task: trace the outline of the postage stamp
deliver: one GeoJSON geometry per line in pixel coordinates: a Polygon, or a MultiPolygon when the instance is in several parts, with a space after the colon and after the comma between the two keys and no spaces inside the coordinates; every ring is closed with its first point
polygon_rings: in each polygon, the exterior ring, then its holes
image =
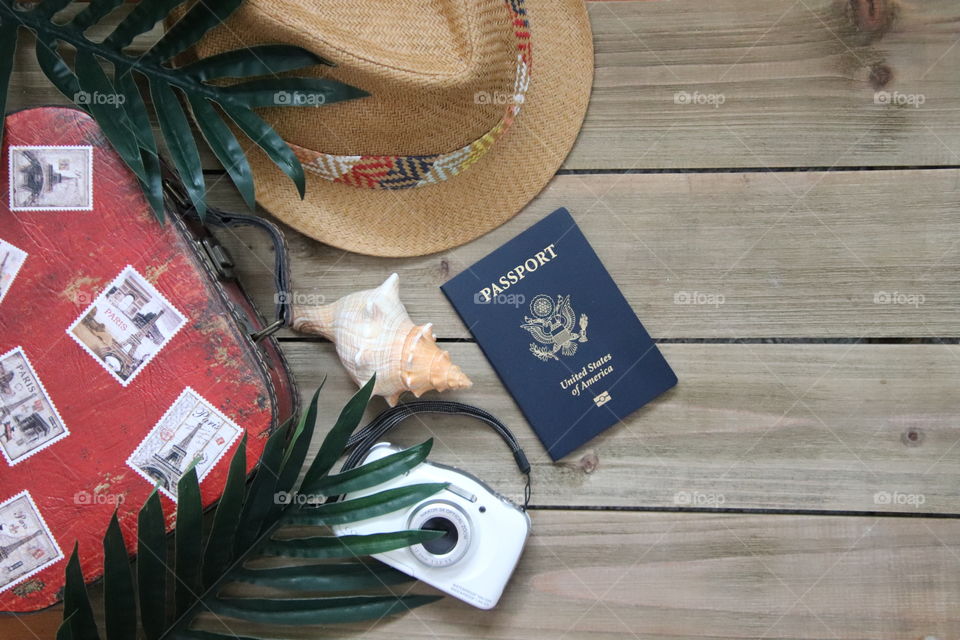
{"type": "Polygon", "coordinates": [[[0,593],[65,557],[41,515],[28,491],[23,491],[0,504],[0,593]]]}
{"type": "Polygon", "coordinates": [[[125,387],[133,380],[173,337],[186,322],[186,318],[148,281],[129,264],[101,293],[67,330],[68,334],[119,382],[125,387]]]}
{"type": "Polygon", "coordinates": [[[26,252],[1,239],[0,240],[0,302],[2,302],[8,291],[11,287],[16,276],[28,256],[26,252]]]}
{"type": "Polygon", "coordinates": [[[15,211],[84,211],[93,209],[93,148],[89,146],[10,146],[9,151],[9,178],[10,210],[15,211]]]}
{"type": "Polygon", "coordinates": [[[190,387],[186,388],[126,461],[126,463],[153,485],[157,485],[164,494],[176,501],[177,483],[192,462],[196,461],[196,469],[199,480],[204,478],[242,433],[242,429],[190,387]]]}
{"type": "Polygon", "coordinates": [[[10,466],[16,464],[69,435],[69,431],[22,348],[18,347],[0,357],[0,450],[10,466]]]}

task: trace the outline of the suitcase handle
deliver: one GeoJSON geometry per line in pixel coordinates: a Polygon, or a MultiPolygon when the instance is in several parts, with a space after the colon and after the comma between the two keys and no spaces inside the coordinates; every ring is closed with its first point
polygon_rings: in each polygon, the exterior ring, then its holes
{"type": "MultiPolygon", "coordinates": [[[[177,182],[170,179],[164,179],[164,192],[174,206],[174,210],[183,216],[202,223],[225,228],[244,226],[255,227],[267,233],[274,247],[275,261],[273,276],[276,293],[276,321],[251,336],[256,343],[290,324],[292,317],[292,297],[290,293],[290,275],[289,256],[286,241],[282,231],[273,223],[259,216],[229,212],[208,205],[206,216],[201,220],[177,182]]],[[[209,255],[215,267],[221,264],[216,255],[209,255]]]]}

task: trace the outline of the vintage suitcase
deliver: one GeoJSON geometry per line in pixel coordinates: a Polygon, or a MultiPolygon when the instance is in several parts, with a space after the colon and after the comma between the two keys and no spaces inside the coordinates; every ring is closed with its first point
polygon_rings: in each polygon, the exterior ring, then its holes
{"type": "MultiPolygon", "coordinates": [[[[178,189],[169,184],[169,221],[161,226],[149,209],[132,174],[108,145],[94,121],[84,111],[46,106],[7,116],[0,179],[6,192],[0,205],[0,612],[28,612],[50,606],[59,600],[67,558],[77,542],[85,576],[91,581],[102,574],[102,536],[116,507],[129,548],[135,548],[136,512],[157,484],[169,522],[173,518],[176,482],[186,465],[196,458],[204,505],[211,506],[222,492],[229,459],[244,430],[248,435],[248,470],[252,470],[272,429],[296,412],[298,397],[280,348],[267,334],[285,321],[288,308],[279,303],[277,322],[265,323],[232,276],[229,257],[202,225],[185,218],[178,189]]],[[[260,224],[276,243],[278,287],[286,289],[286,251],[279,231],[261,219],[213,211],[217,225],[260,224]]]]}

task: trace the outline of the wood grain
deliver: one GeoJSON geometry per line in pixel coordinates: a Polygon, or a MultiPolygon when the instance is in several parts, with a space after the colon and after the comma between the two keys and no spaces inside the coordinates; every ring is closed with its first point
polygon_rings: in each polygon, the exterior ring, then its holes
{"type": "Polygon", "coordinates": [[[750,0],[659,0],[647,2],[599,2],[590,4],[596,47],[596,74],[594,96],[582,135],[565,166],[576,169],[811,166],[876,166],[957,164],[960,151],[960,85],[954,79],[960,56],[960,6],[950,0],[768,0],[761,2],[750,0]]]}
{"type": "MultiPolygon", "coordinates": [[[[655,639],[700,638],[712,640],[754,638],[821,640],[828,637],[888,640],[956,637],[960,630],[960,560],[956,553],[960,537],[955,521],[893,518],[612,512],[594,511],[534,511],[532,537],[500,605],[493,611],[480,611],[451,598],[404,615],[372,623],[327,627],[287,627],[268,636],[310,639],[322,637],[411,638],[655,639]]],[[[47,639],[41,616],[0,617],[3,638],[47,639]]],[[[230,630],[240,636],[268,630],[263,627],[227,621],[230,630]]],[[[217,620],[202,618],[203,628],[223,631],[217,620]]],[[[100,603],[102,586],[92,586],[94,600],[100,603]]],[[[419,585],[417,591],[432,591],[419,585]]]]}
{"type": "MultiPolygon", "coordinates": [[[[493,412],[515,431],[533,464],[534,505],[593,507],[680,507],[842,510],[863,512],[958,513],[956,488],[960,480],[960,433],[956,428],[955,382],[960,376],[960,347],[928,345],[879,345],[667,344],[661,348],[680,379],[679,386],[554,465],[475,344],[447,344],[453,360],[475,381],[472,389],[440,396],[472,403],[493,412]]],[[[491,431],[466,418],[417,417],[390,439],[407,446],[435,437],[434,459],[472,471],[505,494],[520,500],[523,482],[506,448],[491,431]]],[[[344,373],[330,343],[285,342],[284,346],[304,395],[313,391],[324,374],[328,376],[321,398],[319,432],[324,433],[356,388],[344,373]]],[[[386,408],[382,399],[375,399],[367,418],[386,408]]]]}
{"type": "MultiPolygon", "coordinates": [[[[399,272],[402,296],[415,321],[434,322],[440,337],[467,338],[469,334],[439,289],[440,285],[556,208],[568,207],[649,332],[659,338],[841,337],[934,337],[955,335],[960,304],[960,219],[955,214],[960,201],[960,171],[951,170],[782,173],[560,176],[516,218],[479,241],[433,256],[401,260],[374,259],[323,246],[288,229],[296,300],[305,304],[329,302],[355,290],[377,286],[393,271],[399,272]]],[[[272,253],[260,233],[240,230],[220,234],[239,265],[241,276],[264,311],[273,308],[272,253]]],[[[216,183],[211,200],[228,208],[244,210],[230,184],[216,183]]]]}
{"type": "MultiPolygon", "coordinates": [[[[534,512],[534,532],[511,584],[496,611],[479,611],[451,598],[393,619],[341,628],[285,628],[283,633],[293,638],[361,636],[365,638],[578,638],[711,639],[774,638],[785,639],[861,638],[900,640],[907,638],[954,638],[960,631],[960,561],[955,551],[960,535],[954,522],[915,519],[585,512],[534,512]]],[[[229,626],[236,632],[251,633],[265,628],[245,624],[229,626]]],[[[222,628],[208,618],[203,622],[210,629],[222,628]]]]}
{"type": "MultiPolygon", "coordinates": [[[[564,166],[569,169],[604,169],[722,167],[790,167],[960,165],[960,88],[954,73],[960,61],[960,6],[951,0],[763,0],[671,0],[590,2],[596,52],[596,73],[592,103],[580,139],[564,166]],[[890,101],[875,100],[876,91],[889,93],[890,101]]],[[[17,58],[8,108],[64,101],[37,69],[32,52],[32,38],[25,36],[17,58]]],[[[159,28],[138,39],[131,51],[144,50],[159,36],[159,28]]],[[[104,23],[101,33],[130,9],[123,6],[104,23]]],[[[206,153],[206,167],[217,168],[215,160],[206,153]]]]}

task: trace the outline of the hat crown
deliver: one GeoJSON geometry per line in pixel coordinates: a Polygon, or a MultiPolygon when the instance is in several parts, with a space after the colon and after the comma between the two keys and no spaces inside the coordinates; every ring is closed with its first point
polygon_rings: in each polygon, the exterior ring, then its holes
{"type": "Polygon", "coordinates": [[[514,92],[517,70],[517,38],[510,0],[247,0],[224,25],[211,32],[196,48],[201,57],[231,48],[276,42],[299,45],[335,63],[336,67],[316,67],[297,74],[329,77],[369,91],[370,97],[315,109],[273,108],[263,114],[286,141],[309,150],[338,155],[420,155],[444,153],[469,145],[489,132],[502,119],[514,92]]]}

